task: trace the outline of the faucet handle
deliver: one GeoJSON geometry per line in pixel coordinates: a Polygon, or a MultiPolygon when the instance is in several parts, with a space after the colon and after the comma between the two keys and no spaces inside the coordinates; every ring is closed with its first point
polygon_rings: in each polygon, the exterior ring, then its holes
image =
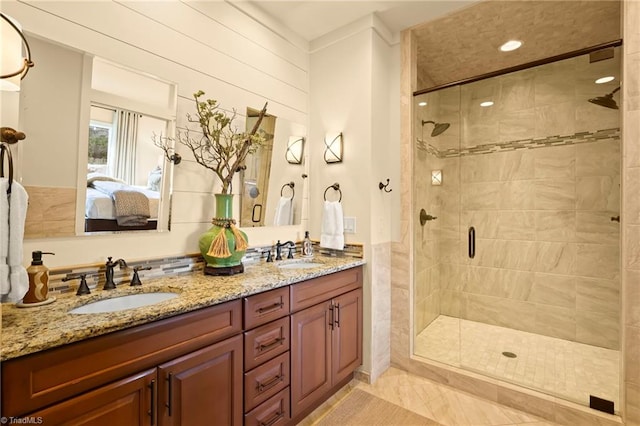
{"type": "Polygon", "coordinates": [[[80,284],[76,293],[76,295],[82,295],[89,294],[91,293],[86,281],[86,274],[82,274],[80,278],[81,278],[80,284]]]}
{"type": "Polygon", "coordinates": [[[130,283],[130,286],[137,286],[142,285],[141,281],[139,277],[138,272],[140,270],[150,270],[153,268],[150,266],[144,267],[140,266],[136,266],[133,270],[134,271],[133,276],[130,283]]]}
{"type": "Polygon", "coordinates": [[[79,278],[81,279],[80,284],[77,290],[76,295],[82,295],[89,294],[91,293],[86,281],[86,273],[77,273],[75,274],[69,274],[63,278],[62,279],[61,281],[65,282],[70,280],[79,278]]]}
{"type": "Polygon", "coordinates": [[[268,251],[267,249],[267,255],[266,262],[273,262],[272,253],[270,248],[268,251]]]}
{"type": "Polygon", "coordinates": [[[287,258],[289,259],[293,259],[294,257],[292,251],[294,247],[290,245],[288,248],[288,253],[287,258]]]}

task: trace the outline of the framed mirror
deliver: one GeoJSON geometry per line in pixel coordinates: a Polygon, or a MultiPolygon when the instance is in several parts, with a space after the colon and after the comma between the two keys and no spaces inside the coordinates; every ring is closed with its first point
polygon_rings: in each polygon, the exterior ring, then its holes
{"type": "MultiPolygon", "coordinates": [[[[268,115],[263,118],[258,131],[263,137],[265,141],[255,153],[248,156],[245,164],[246,168],[240,172],[241,195],[240,200],[240,227],[283,226],[296,225],[301,223],[301,215],[303,196],[303,189],[306,182],[304,171],[303,160],[298,164],[292,164],[287,161],[287,152],[289,139],[294,135],[297,140],[306,138],[306,127],[300,124],[294,123],[284,118],[268,115]]],[[[258,117],[259,110],[249,107],[246,116],[246,126],[247,132],[252,129],[258,117]]],[[[298,155],[301,159],[305,156],[301,149],[298,155]]]]}
{"type": "Polygon", "coordinates": [[[177,86],[153,76],[44,39],[27,35],[32,51],[38,56],[38,71],[24,81],[20,96],[20,125],[30,139],[20,146],[22,182],[29,194],[30,203],[25,230],[25,238],[62,237],[98,232],[122,232],[148,230],[160,231],[169,229],[169,209],[172,166],[152,143],[153,134],[171,135],[175,129],[177,86]]]}

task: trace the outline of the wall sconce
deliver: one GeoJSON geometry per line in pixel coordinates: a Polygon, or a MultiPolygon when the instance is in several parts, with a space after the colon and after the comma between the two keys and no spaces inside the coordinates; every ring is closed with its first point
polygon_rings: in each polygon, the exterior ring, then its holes
{"type": "Polygon", "coordinates": [[[342,132],[334,132],[332,133],[327,133],[324,140],[325,146],[324,159],[326,163],[335,163],[342,162],[343,152],[343,137],[342,132]]]}
{"type": "Polygon", "coordinates": [[[31,52],[28,43],[23,34],[19,23],[12,18],[0,12],[0,32],[2,41],[1,46],[0,71],[0,89],[7,91],[20,91],[20,81],[25,77],[29,69],[35,65],[31,59],[31,52]],[[22,53],[22,45],[24,45],[27,56],[25,59],[22,53]]]}
{"type": "Polygon", "coordinates": [[[285,155],[286,161],[291,164],[301,164],[303,156],[304,148],[304,137],[298,136],[290,136],[287,145],[287,149],[285,155]]]}

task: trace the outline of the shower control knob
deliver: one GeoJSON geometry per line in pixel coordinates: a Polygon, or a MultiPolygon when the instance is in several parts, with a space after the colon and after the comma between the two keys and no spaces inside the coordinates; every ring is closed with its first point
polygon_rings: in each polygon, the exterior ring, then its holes
{"type": "Polygon", "coordinates": [[[421,209],[420,214],[420,222],[423,227],[427,221],[431,221],[436,219],[438,218],[429,214],[423,209],[421,209]]]}

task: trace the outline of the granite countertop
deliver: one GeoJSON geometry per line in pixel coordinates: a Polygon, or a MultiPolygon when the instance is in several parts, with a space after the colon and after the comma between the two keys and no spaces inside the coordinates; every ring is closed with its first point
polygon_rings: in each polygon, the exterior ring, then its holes
{"type": "Polygon", "coordinates": [[[286,263],[303,261],[299,260],[265,263],[245,264],[245,273],[227,277],[206,276],[202,272],[143,280],[143,285],[138,287],[122,286],[114,290],[93,290],[92,294],[80,296],[71,293],[57,296],[57,300],[51,304],[37,307],[19,308],[12,304],[6,303],[1,305],[2,313],[0,361],[3,361],[134,326],[143,324],[254,294],[362,265],[366,263],[361,259],[317,256],[312,260],[323,265],[315,267],[300,269],[285,269],[278,266],[286,263]],[[108,313],[72,314],[67,311],[98,300],[132,294],[150,292],[179,292],[179,297],[148,306],[108,313]]]}

